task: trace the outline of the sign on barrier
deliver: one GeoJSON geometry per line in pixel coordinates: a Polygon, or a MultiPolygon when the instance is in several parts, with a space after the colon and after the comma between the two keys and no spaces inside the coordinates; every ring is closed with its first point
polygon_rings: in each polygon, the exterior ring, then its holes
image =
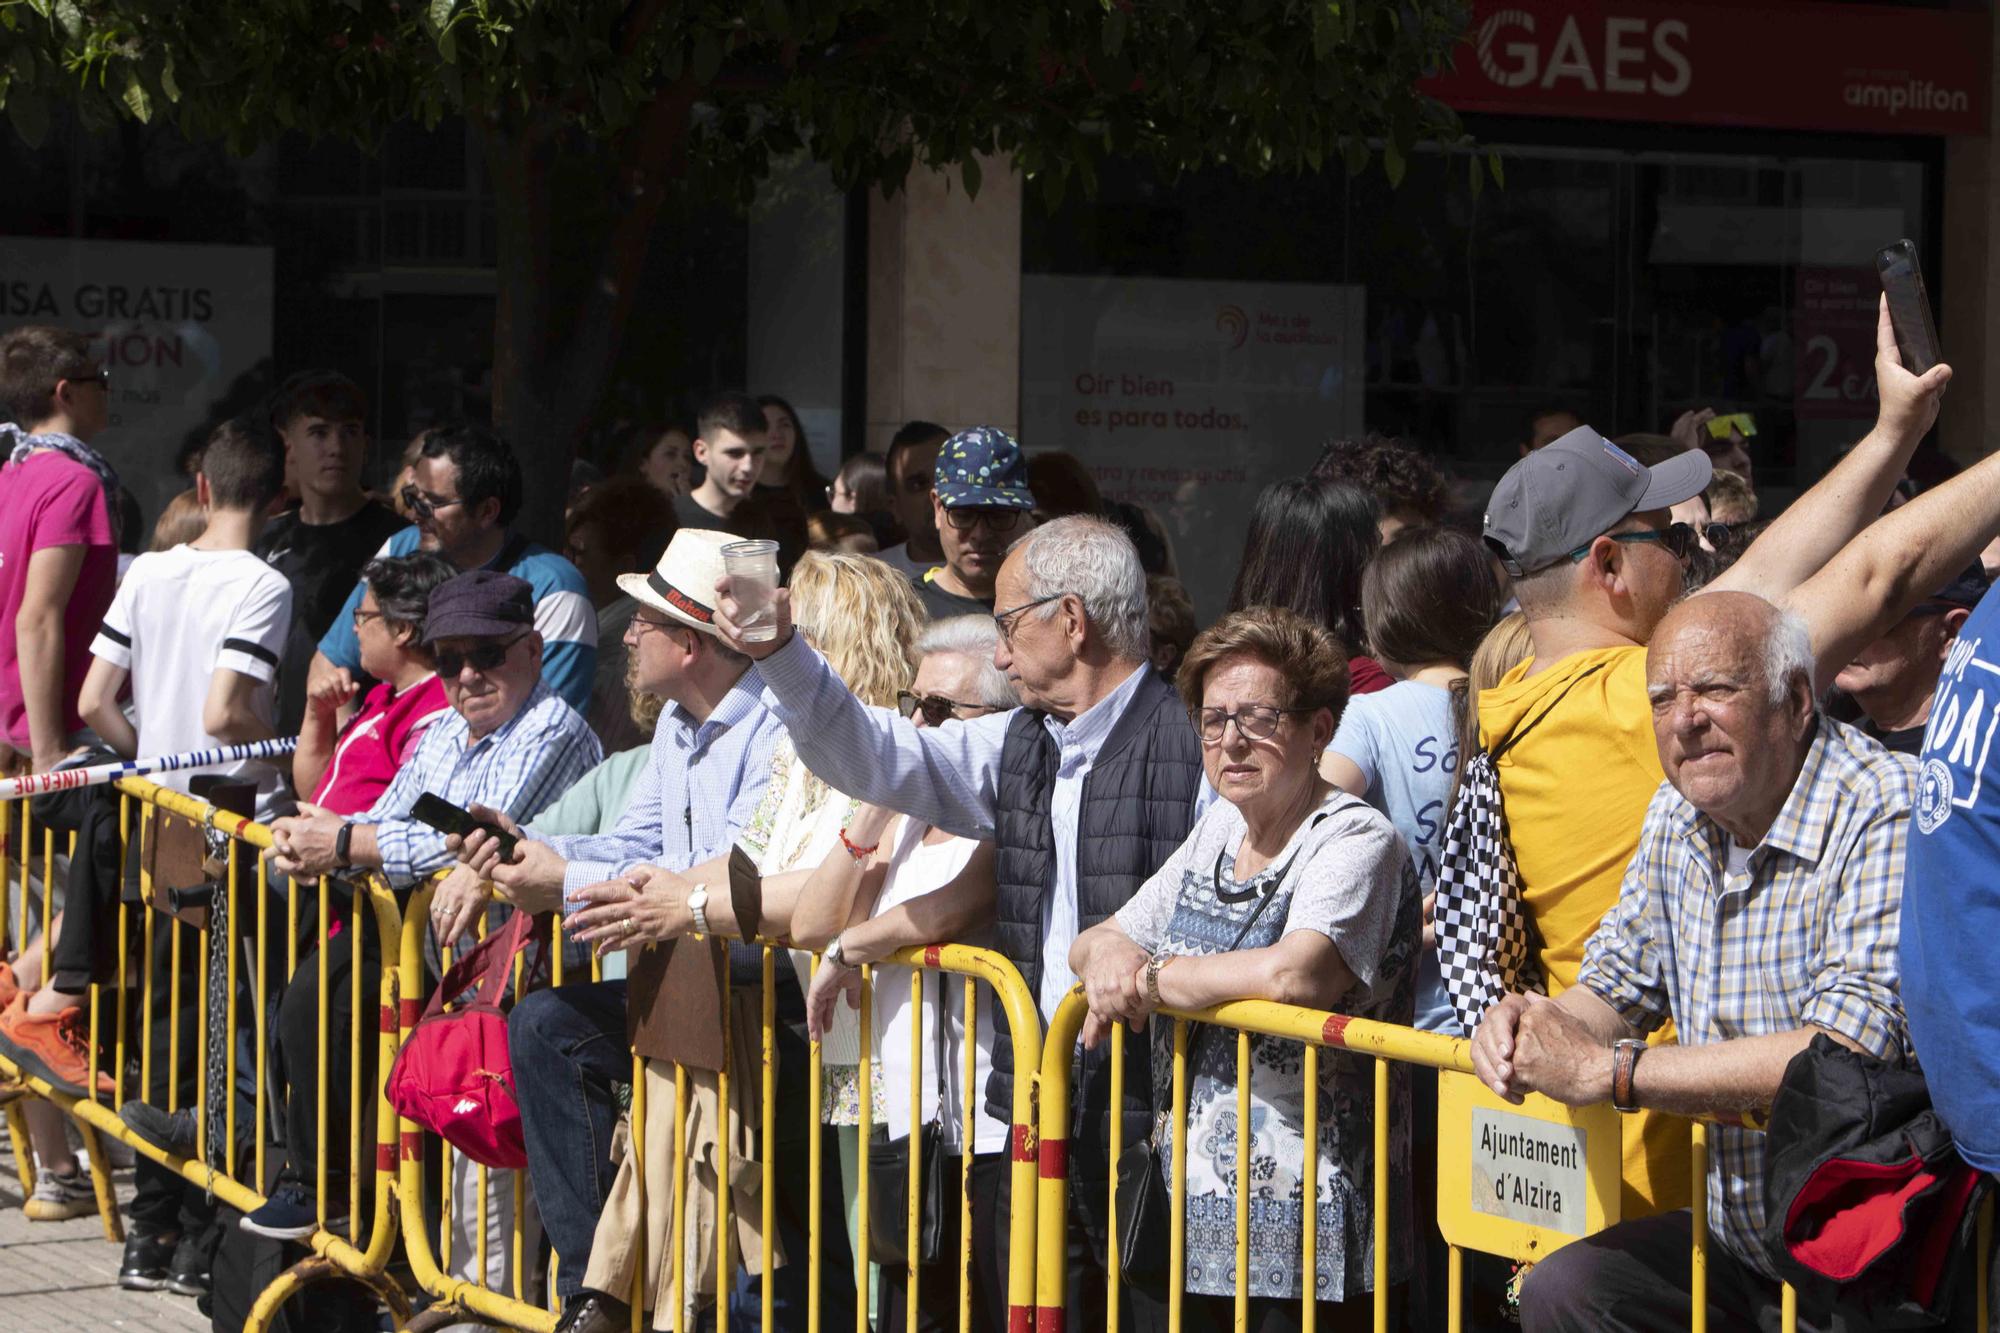
{"type": "Polygon", "coordinates": [[[1473,1075],[1440,1071],[1438,1219],[1445,1238],[1459,1247],[1526,1260],[1541,1258],[1562,1245],[1616,1223],[1620,1215],[1621,1128],[1619,1116],[1608,1104],[1574,1109],[1532,1093],[1518,1106],[1497,1097],[1473,1075]]]}

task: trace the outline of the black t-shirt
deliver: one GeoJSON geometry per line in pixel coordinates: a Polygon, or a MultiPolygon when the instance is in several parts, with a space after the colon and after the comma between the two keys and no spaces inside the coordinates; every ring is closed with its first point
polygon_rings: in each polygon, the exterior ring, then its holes
{"type": "Polygon", "coordinates": [[[918,575],[911,580],[930,618],[935,621],[963,615],[992,615],[995,603],[990,599],[966,598],[950,592],[931,579],[918,575]]]}
{"type": "Polygon", "coordinates": [[[406,522],[391,509],[370,500],[348,518],[328,525],[303,524],[295,508],[268,523],[254,550],[288,580],[293,588],[293,619],[278,677],[277,728],[281,735],[295,734],[304,716],[306,679],[316,647],[352,592],[363,567],[406,522]]]}
{"type": "Polygon", "coordinates": [[[1921,753],[1927,724],[1919,724],[1913,727],[1896,730],[1884,731],[1870,721],[1863,719],[1862,730],[1891,752],[1916,756],[1921,753]]]}
{"type": "Polygon", "coordinates": [[[722,531],[745,540],[774,540],[780,543],[778,559],[781,582],[788,580],[792,565],[804,548],[803,533],[792,534],[778,524],[761,501],[756,496],[746,500],[728,517],[719,516],[704,508],[690,495],[675,497],[674,503],[678,527],[722,531]]]}

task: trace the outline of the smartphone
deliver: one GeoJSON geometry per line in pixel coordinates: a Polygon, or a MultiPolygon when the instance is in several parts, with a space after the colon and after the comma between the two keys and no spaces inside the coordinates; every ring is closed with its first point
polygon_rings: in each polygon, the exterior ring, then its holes
{"type": "Polygon", "coordinates": [[[1938,340],[1915,246],[1911,240],[1905,238],[1879,251],[1876,257],[1879,275],[1886,295],[1895,336],[1904,366],[1915,374],[1923,374],[1939,362],[1938,340]]]}
{"type": "Polygon", "coordinates": [[[1748,413],[1732,413],[1711,418],[1706,424],[1707,432],[1716,439],[1728,439],[1732,433],[1739,433],[1747,439],[1757,436],[1757,430],[1753,416],[1748,413]]]}
{"type": "Polygon", "coordinates": [[[484,831],[498,840],[503,860],[512,861],[518,842],[517,837],[493,823],[475,819],[468,811],[429,792],[423,792],[410,809],[410,817],[443,833],[464,837],[474,831],[484,831]]]}

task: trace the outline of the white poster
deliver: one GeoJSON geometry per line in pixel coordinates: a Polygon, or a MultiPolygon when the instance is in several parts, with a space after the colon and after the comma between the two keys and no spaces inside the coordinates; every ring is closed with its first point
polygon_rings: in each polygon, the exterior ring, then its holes
{"type": "Polygon", "coordinates": [[[216,401],[271,355],[273,308],[272,251],[266,247],[209,246],[0,236],[0,330],[33,323],[91,330],[102,337],[101,351],[110,379],[110,427],[91,442],[106,455],[142,508],[148,529],[168,500],[188,484],[175,470],[175,458],[185,434],[210,424],[216,401]]]}
{"type": "Polygon", "coordinates": [[[1209,623],[1223,611],[1240,559],[1249,513],[1262,486],[1310,467],[1327,438],[1361,431],[1363,407],[1363,287],[1028,274],[1022,284],[1022,445],[1030,451],[1060,447],[1089,465],[1105,498],[1144,506],[1163,519],[1201,622],[1209,623]]]}

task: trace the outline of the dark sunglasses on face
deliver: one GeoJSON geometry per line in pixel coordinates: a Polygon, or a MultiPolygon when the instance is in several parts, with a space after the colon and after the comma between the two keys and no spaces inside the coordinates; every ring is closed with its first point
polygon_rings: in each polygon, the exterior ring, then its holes
{"type": "MultiPolygon", "coordinates": [[[[1680,563],[1687,564],[1699,545],[1696,529],[1686,522],[1676,522],[1661,530],[1649,529],[1631,532],[1607,534],[1613,541],[1630,544],[1658,543],[1680,563]]],[[[1591,545],[1587,543],[1570,553],[1572,561],[1581,561],[1588,555],[1591,545]]],[[[1726,536],[1726,525],[1710,525],[1723,528],[1726,536]]]]}
{"type": "Polygon", "coordinates": [[[95,384],[108,392],[110,385],[110,377],[108,368],[101,367],[96,370],[87,374],[66,377],[58,383],[83,384],[95,384]]]}
{"type": "Polygon", "coordinates": [[[525,633],[504,641],[485,641],[466,651],[442,648],[435,650],[434,657],[436,668],[442,678],[457,677],[468,663],[480,673],[495,671],[502,665],[513,647],[525,637],[525,633]]]}
{"type": "Polygon", "coordinates": [[[960,703],[940,695],[918,695],[908,691],[898,691],[898,709],[903,718],[911,718],[920,711],[928,725],[937,727],[959,715],[958,710],[976,706],[960,703]]]}
{"type": "Polygon", "coordinates": [[[975,525],[983,523],[989,530],[998,533],[1007,533],[1017,529],[1025,514],[1023,510],[1006,508],[971,507],[955,508],[946,507],[945,513],[948,523],[953,530],[962,532],[971,530],[975,525]]]}
{"type": "Polygon", "coordinates": [[[418,520],[429,520],[439,511],[463,504],[463,499],[445,499],[433,500],[413,486],[404,486],[399,494],[404,506],[418,520]]]}

